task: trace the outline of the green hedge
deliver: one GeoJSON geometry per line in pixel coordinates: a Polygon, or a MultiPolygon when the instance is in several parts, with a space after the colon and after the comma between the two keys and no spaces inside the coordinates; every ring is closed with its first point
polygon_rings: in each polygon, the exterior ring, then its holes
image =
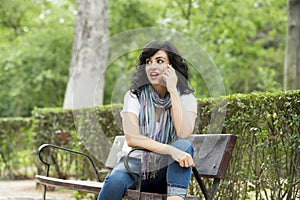
{"type": "Polygon", "coordinates": [[[31,170],[29,169],[32,165],[33,159],[32,161],[32,156],[26,156],[32,154],[32,148],[31,143],[32,135],[30,130],[32,126],[32,122],[31,118],[0,118],[0,175],[0,179],[8,178],[13,179],[17,179],[29,177],[33,175],[31,170]]]}
{"type": "MultiPolygon", "coordinates": [[[[230,133],[238,136],[236,147],[226,176],[226,180],[222,182],[216,199],[248,199],[252,196],[257,199],[276,199],[295,199],[299,197],[300,193],[299,183],[300,179],[299,169],[300,163],[300,135],[299,131],[300,119],[300,90],[276,93],[238,94],[220,98],[198,100],[198,117],[195,132],[200,134],[213,133],[230,133]]],[[[45,143],[52,143],[87,152],[92,155],[100,169],[105,159],[114,136],[122,134],[119,112],[122,105],[111,105],[77,110],[66,110],[55,108],[34,109],[32,119],[33,123],[32,142],[32,151],[36,151],[39,145],[45,143]]],[[[92,178],[87,166],[87,162],[77,158],[53,152],[51,159],[55,158],[59,160],[51,171],[59,176],[64,177],[72,176],[88,178],[92,178]]],[[[38,173],[42,173],[42,167],[36,162],[38,173]]],[[[190,193],[199,193],[192,186],[190,193]]]]}
{"type": "MultiPolygon", "coordinates": [[[[238,94],[223,98],[215,99],[199,100],[199,112],[200,120],[197,130],[201,133],[213,132],[217,130],[223,133],[230,133],[238,136],[237,142],[228,172],[227,177],[227,182],[223,182],[220,190],[218,194],[219,199],[248,199],[250,194],[254,195],[256,199],[268,199],[266,196],[267,193],[270,199],[294,199],[299,198],[300,192],[299,182],[300,182],[300,115],[300,91],[289,91],[273,94],[264,93],[243,95],[238,94]],[[226,116],[223,126],[220,128],[209,124],[213,117],[223,118],[219,116],[226,116]]],[[[217,119],[215,124],[221,124],[217,119]]]]}
{"type": "MultiPolygon", "coordinates": [[[[116,125],[120,118],[119,114],[121,107],[120,105],[115,105],[111,106],[104,106],[74,110],[67,110],[59,108],[49,108],[35,109],[33,112],[33,123],[34,129],[33,138],[33,142],[36,149],[42,144],[49,143],[84,152],[90,155],[100,168],[104,166],[105,160],[107,158],[114,136],[123,134],[122,133],[121,127],[116,125]]],[[[48,158],[50,162],[54,163],[54,167],[49,171],[54,175],[63,178],[74,176],[77,178],[86,178],[95,179],[93,172],[89,167],[89,163],[73,155],[68,155],[55,152],[51,152],[51,156],[48,158]],[[52,160],[58,160],[55,162],[52,160]]],[[[44,167],[38,161],[36,162],[38,173],[43,173],[44,167]]]]}

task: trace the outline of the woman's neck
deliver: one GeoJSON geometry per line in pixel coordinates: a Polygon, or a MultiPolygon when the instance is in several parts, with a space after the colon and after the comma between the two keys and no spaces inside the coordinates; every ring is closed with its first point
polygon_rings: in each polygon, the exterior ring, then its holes
{"type": "Polygon", "coordinates": [[[153,85],[153,87],[157,94],[158,94],[160,98],[164,98],[167,93],[167,88],[161,85],[153,85]]]}

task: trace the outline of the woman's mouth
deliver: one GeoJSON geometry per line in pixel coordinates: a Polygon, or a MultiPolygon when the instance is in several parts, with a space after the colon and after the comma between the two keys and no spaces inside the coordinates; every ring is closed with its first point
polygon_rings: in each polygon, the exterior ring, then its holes
{"type": "Polygon", "coordinates": [[[151,78],[157,78],[159,75],[159,73],[153,72],[151,72],[150,75],[151,78]]]}

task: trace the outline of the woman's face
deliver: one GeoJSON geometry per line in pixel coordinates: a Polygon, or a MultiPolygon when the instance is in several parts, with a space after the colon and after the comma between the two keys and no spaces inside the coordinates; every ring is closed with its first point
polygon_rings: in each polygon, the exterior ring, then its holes
{"type": "Polygon", "coordinates": [[[168,64],[170,64],[169,59],[166,52],[163,50],[159,50],[151,57],[146,59],[146,73],[149,80],[152,85],[156,85],[160,84],[160,86],[163,82],[161,77],[166,68],[167,68],[168,64]]]}

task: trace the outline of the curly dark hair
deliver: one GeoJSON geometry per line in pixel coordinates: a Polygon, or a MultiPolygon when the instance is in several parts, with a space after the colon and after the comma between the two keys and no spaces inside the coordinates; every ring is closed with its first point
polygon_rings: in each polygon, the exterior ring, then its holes
{"type": "Polygon", "coordinates": [[[190,87],[189,81],[188,66],[187,64],[174,45],[167,41],[154,41],[147,44],[142,50],[138,58],[136,66],[136,71],[133,76],[130,89],[133,94],[139,95],[141,88],[145,85],[150,83],[147,77],[145,69],[146,64],[146,60],[154,55],[157,51],[162,50],[166,52],[169,59],[170,63],[175,70],[178,78],[177,87],[181,94],[189,94],[195,91],[190,87]]]}

